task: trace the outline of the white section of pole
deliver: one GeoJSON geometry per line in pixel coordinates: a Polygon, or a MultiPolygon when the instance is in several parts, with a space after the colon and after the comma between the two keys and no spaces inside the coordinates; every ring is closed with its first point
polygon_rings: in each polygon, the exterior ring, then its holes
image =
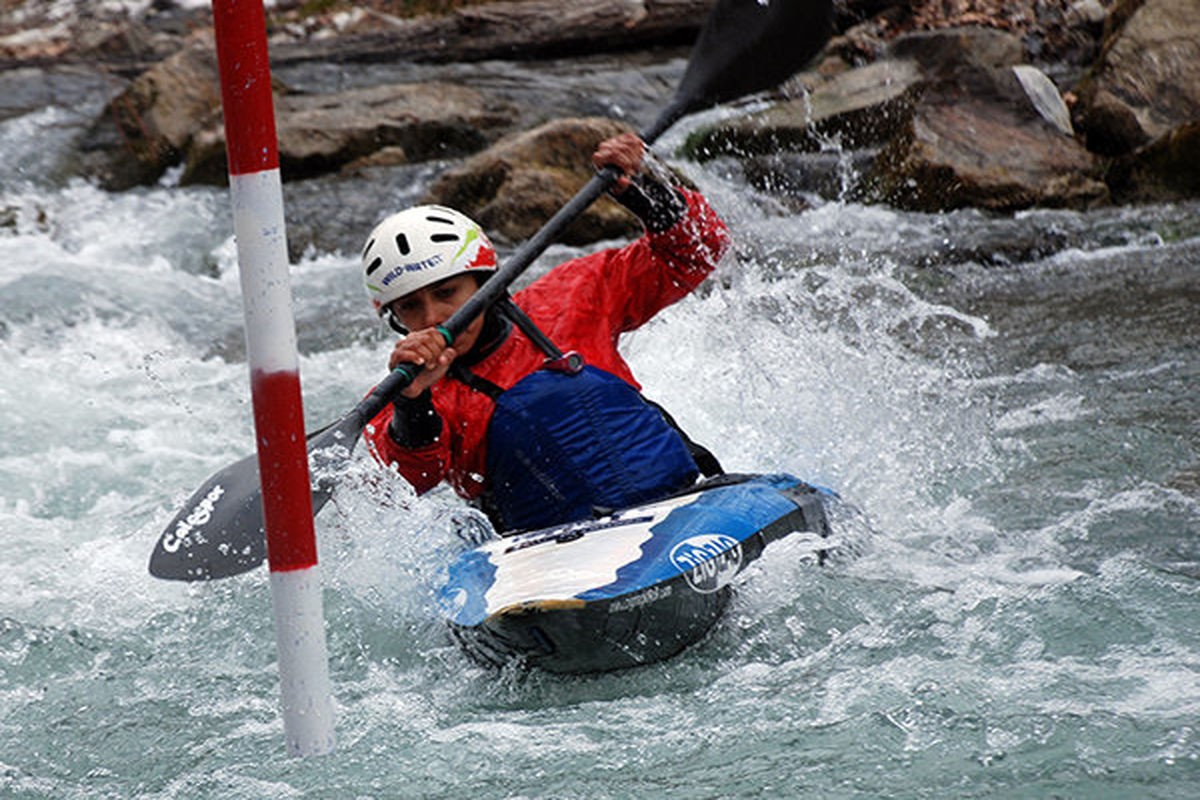
{"type": "Polygon", "coordinates": [[[286,232],[280,173],[277,168],[256,172],[230,176],[230,189],[247,335],[248,360],[251,370],[266,373],[298,370],[298,365],[286,240],[286,232]]]}
{"type": "Polygon", "coordinates": [[[319,566],[306,569],[270,573],[270,580],[282,690],[282,699],[286,744],[289,755],[306,756],[327,754],[335,749],[334,720],[323,619],[319,566]]]}

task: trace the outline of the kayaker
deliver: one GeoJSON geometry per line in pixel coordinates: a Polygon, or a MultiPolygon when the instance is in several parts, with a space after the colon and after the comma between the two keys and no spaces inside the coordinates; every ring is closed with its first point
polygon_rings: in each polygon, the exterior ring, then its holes
{"type": "Polygon", "coordinates": [[[635,134],[622,134],[602,142],[591,157],[597,168],[614,164],[622,172],[611,194],[642,221],[646,232],[632,243],[565,262],[511,298],[506,298],[473,322],[451,347],[438,329],[497,268],[496,252],[479,226],[463,214],[442,206],[417,206],[388,217],[371,232],[363,252],[364,282],[376,312],[403,335],[389,355],[389,369],[405,361],[426,367],[400,397],[373,420],[364,433],[378,459],[397,468],[420,494],[447,480],[458,494],[484,509],[500,532],[539,527],[580,519],[660,497],[692,484],[700,474],[720,473],[715,458],[684,436],[664,410],[641,397],[639,385],[617,348],[619,334],[638,328],[662,309],[689,294],[711,273],[729,244],[726,227],[699,193],[669,184],[662,169],[643,168],[645,146],[635,134]]]}

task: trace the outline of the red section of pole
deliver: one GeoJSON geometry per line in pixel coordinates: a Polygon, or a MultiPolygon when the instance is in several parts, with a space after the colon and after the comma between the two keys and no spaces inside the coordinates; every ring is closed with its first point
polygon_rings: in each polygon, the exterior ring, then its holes
{"type": "Polygon", "coordinates": [[[213,10],[230,175],[237,175],[278,168],[278,156],[264,13],[261,0],[213,0],[213,10]]]}
{"type": "Polygon", "coordinates": [[[288,371],[268,373],[255,371],[252,375],[251,383],[261,480],[269,565],[271,571],[305,569],[317,565],[317,556],[311,499],[309,468],[303,422],[300,383],[298,373],[288,371]]]}

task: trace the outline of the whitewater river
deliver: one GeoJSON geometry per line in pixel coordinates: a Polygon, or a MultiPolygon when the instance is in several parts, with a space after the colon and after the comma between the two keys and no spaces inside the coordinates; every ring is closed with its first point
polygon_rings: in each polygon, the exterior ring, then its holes
{"type": "MultiPolygon", "coordinates": [[[[591,678],[489,672],[467,661],[438,622],[431,593],[455,544],[452,519],[462,508],[445,492],[421,500],[359,453],[318,522],[339,748],[332,756],[285,759],[266,572],[198,586],[150,579],[145,563],[161,528],[197,485],[252,447],[238,279],[224,190],[165,186],[117,195],[53,176],[56,156],[79,130],[79,109],[51,106],[0,122],[0,798],[263,798],[1196,797],[1200,769],[1200,204],[1068,212],[915,214],[827,199],[793,213],[747,187],[730,164],[682,165],[729,221],[739,245],[713,282],[623,342],[650,395],[735,471],[787,471],[837,490],[855,508],[839,530],[857,551],[818,569],[776,545],[740,583],[729,612],[707,639],[668,663],[591,678]]],[[[309,428],[338,418],[380,377],[391,341],[369,315],[352,253],[312,251],[292,271],[309,428]]],[[[428,170],[413,173],[412,197],[428,182],[428,170]]],[[[576,252],[556,249],[538,268],[576,252]]]]}

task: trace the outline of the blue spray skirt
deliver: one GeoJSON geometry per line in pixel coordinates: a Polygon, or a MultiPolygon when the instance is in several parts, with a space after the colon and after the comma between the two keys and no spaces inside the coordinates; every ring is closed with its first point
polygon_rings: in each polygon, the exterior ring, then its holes
{"type": "Polygon", "coordinates": [[[464,553],[450,567],[447,583],[439,590],[439,603],[456,639],[474,660],[498,666],[515,659],[552,672],[581,673],[618,669],[666,659],[704,636],[726,607],[734,577],[760,556],[766,544],[795,533],[824,538],[830,534],[823,505],[833,494],[786,474],[753,476],[721,476],[678,495],[598,518],[492,540],[464,553]]]}

